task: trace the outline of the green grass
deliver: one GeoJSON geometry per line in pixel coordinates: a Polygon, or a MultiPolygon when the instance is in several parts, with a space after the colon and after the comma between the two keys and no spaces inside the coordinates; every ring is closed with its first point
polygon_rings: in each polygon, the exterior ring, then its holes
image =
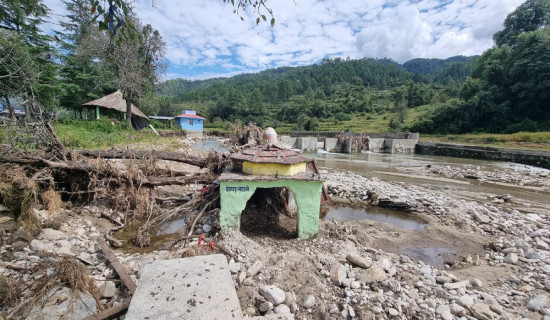
{"type": "Polygon", "coordinates": [[[474,134],[452,135],[420,135],[420,140],[430,142],[466,144],[504,148],[513,148],[539,150],[546,151],[550,151],[550,132],[518,132],[520,133],[508,134],[474,134]]]}
{"type": "Polygon", "coordinates": [[[57,134],[66,147],[70,149],[103,149],[118,146],[118,147],[130,145],[135,146],[139,149],[146,149],[150,146],[155,145],[165,145],[169,149],[175,148],[178,144],[176,138],[166,138],[158,137],[149,129],[145,129],[138,131],[132,129],[128,130],[125,123],[112,123],[108,120],[88,121],[74,120],[53,125],[57,134]]]}

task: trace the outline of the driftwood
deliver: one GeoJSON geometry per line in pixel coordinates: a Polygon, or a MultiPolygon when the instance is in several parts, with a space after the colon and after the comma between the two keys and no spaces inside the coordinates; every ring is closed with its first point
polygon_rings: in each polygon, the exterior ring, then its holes
{"type": "Polygon", "coordinates": [[[216,153],[208,153],[207,156],[199,156],[187,154],[183,154],[178,152],[158,151],[151,152],[149,151],[135,151],[113,150],[98,151],[92,150],[83,150],[79,152],[80,154],[89,157],[112,159],[146,159],[152,156],[156,159],[161,160],[167,160],[185,163],[205,168],[209,165],[216,153]]]}
{"type": "Polygon", "coordinates": [[[112,266],[120,277],[126,287],[127,287],[131,294],[133,294],[137,288],[136,284],[128,274],[126,268],[122,265],[118,259],[110,249],[106,243],[101,239],[99,239],[98,242],[99,245],[106,258],[108,259],[112,266]]]}
{"type": "Polygon", "coordinates": [[[114,319],[126,314],[130,304],[130,301],[131,300],[127,299],[122,302],[111,308],[102,311],[93,315],[87,317],[82,320],[103,320],[114,319]]]}

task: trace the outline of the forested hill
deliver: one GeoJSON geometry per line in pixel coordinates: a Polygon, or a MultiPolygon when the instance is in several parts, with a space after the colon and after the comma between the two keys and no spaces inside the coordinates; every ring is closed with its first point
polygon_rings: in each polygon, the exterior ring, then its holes
{"type": "Polygon", "coordinates": [[[453,68],[464,68],[464,73],[470,74],[473,70],[474,65],[479,56],[473,56],[469,57],[463,56],[456,56],[445,59],[437,59],[433,58],[431,59],[419,58],[410,60],[404,63],[403,67],[407,70],[414,73],[429,74],[434,75],[453,68]]]}
{"type": "Polygon", "coordinates": [[[442,84],[448,81],[450,76],[454,81],[461,83],[471,74],[473,67],[478,56],[469,57],[458,56],[444,59],[413,59],[401,65],[389,59],[372,59],[366,58],[358,60],[346,59],[324,59],[318,64],[301,67],[281,67],[267,70],[253,74],[244,74],[228,78],[215,78],[203,80],[187,80],[179,78],[165,81],[157,85],[157,93],[167,96],[176,96],[195,91],[200,91],[210,86],[216,87],[229,85],[233,87],[251,89],[258,87],[265,93],[270,82],[278,85],[278,81],[290,80],[295,82],[299,81],[303,89],[293,90],[297,92],[311,88],[344,82],[357,84],[361,83],[365,86],[383,89],[394,87],[414,78],[415,81],[425,83],[434,82],[442,84]]]}

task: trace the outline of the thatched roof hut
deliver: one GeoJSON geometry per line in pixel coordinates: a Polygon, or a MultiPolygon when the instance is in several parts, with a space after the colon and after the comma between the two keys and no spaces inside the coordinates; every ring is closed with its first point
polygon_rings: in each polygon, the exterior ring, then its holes
{"type": "MultiPolygon", "coordinates": [[[[85,106],[99,106],[99,107],[118,111],[126,114],[126,100],[124,99],[121,91],[117,89],[117,91],[113,93],[92,101],[82,104],[85,106]]],[[[140,130],[149,125],[149,118],[145,115],[133,104],[131,105],[132,111],[132,119],[131,119],[133,127],[137,130],[140,130]]]]}

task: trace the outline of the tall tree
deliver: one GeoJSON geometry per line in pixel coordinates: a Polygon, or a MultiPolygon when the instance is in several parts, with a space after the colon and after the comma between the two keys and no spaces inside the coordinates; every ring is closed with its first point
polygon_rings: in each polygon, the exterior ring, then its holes
{"type": "Polygon", "coordinates": [[[515,10],[507,16],[504,22],[504,29],[494,34],[493,38],[498,47],[506,44],[513,46],[516,44],[518,36],[523,33],[533,31],[550,26],[550,0],[527,0],[515,10]]]}
{"type": "Polygon", "coordinates": [[[112,46],[109,57],[112,62],[113,68],[116,75],[115,86],[122,91],[127,107],[127,127],[131,128],[131,120],[132,112],[131,107],[132,103],[144,95],[145,91],[153,91],[153,84],[157,81],[159,72],[163,71],[165,66],[163,59],[165,44],[162,38],[157,30],[153,29],[151,25],[142,26],[140,22],[134,17],[129,17],[127,25],[118,36],[124,37],[124,41],[117,41],[117,46],[112,46]]]}

